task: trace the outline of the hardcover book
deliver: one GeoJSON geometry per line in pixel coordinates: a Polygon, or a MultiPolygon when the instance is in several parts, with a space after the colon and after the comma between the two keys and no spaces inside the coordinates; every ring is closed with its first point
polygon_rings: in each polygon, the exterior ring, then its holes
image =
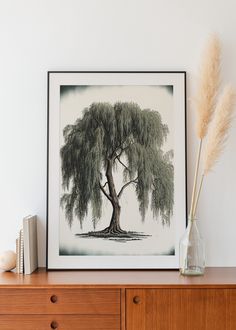
{"type": "Polygon", "coordinates": [[[31,216],[31,215],[24,218],[23,221],[24,243],[24,270],[25,274],[31,274],[38,266],[38,259],[37,238],[37,217],[35,216],[31,216]]]}

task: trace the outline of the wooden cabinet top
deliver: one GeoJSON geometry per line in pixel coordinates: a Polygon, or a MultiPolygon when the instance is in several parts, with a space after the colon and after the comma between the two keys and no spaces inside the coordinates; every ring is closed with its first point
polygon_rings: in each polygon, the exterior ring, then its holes
{"type": "Polygon", "coordinates": [[[47,288],[54,287],[67,288],[71,286],[81,288],[87,287],[116,288],[138,288],[163,288],[174,287],[178,288],[211,287],[213,288],[218,287],[236,287],[236,267],[234,268],[207,268],[205,274],[202,276],[181,276],[177,270],[169,270],[165,271],[161,270],[103,270],[100,271],[94,270],[84,271],[86,270],[76,271],[47,271],[43,268],[39,268],[37,271],[30,275],[17,274],[13,272],[0,272],[0,288],[14,287],[21,288],[47,288]]]}

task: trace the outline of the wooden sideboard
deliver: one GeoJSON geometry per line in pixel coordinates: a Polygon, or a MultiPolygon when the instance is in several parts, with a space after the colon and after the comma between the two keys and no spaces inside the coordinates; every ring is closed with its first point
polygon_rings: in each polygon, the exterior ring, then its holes
{"type": "Polygon", "coordinates": [[[47,272],[41,268],[31,275],[22,275],[12,272],[0,273],[0,330],[43,330],[50,329],[73,330],[183,330],[236,330],[236,268],[207,268],[205,276],[193,277],[186,277],[180,276],[178,271],[51,271],[47,272]]]}

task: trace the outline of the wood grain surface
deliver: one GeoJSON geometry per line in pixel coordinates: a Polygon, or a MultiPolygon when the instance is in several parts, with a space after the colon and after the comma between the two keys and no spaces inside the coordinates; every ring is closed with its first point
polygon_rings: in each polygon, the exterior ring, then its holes
{"type": "Polygon", "coordinates": [[[120,290],[116,289],[77,289],[73,288],[69,289],[43,289],[39,290],[27,289],[11,289],[0,289],[0,314],[97,314],[95,315],[103,314],[120,314],[120,290]],[[51,297],[55,297],[56,302],[51,302],[51,297]]]}
{"type": "Polygon", "coordinates": [[[74,330],[72,329],[81,330],[120,330],[120,320],[118,316],[112,315],[95,316],[89,315],[90,316],[84,315],[79,316],[77,315],[23,315],[0,315],[0,330],[47,330],[53,329],[51,325],[52,321],[58,327],[54,328],[54,329],[63,330],[74,330]]]}
{"type": "Polygon", "coordinates": [[[0,329],[5,330],[70,329],[85,330],[89,329],[120,330],[236,330],[236,268],[207,268],[204,276],[186,277],[180,275],[178,271],[146,271],[142,270],[132,271],[47,271],[43,269],[39,269],[31,275],[22,275],[12,272],[0,273],[0,329]]]}
{"type": "Polygon", "coordinates": [[[17,274],[13,272],[0,272],[0,287],[21,287],[21,286],[33,288],[49,288],[52,286],[65,287],[76,286],[77,288],[94,287],[115,288],[113,287],[124,288],[134,288],[138,286],[143,287],[151,287],[156,288],[165,286],[166,287],[190,287],[227,287],[231,286],[236,288],[236,268],[207,268],[204,276],[196,276],[190,277],[181,276],[177,270],[161,271],[163,270],[151,270],[123,271],[119,270],[115,271],[48,271],[47,273],[45,269],[41,268],[32,274],[28,275],[17,274]]]}
{"type": "Polygon", "coordinates": [[[236,330],[236,289],[128,289],[126,292],[126,314],[127,330],[203,330],[236,330]]]}

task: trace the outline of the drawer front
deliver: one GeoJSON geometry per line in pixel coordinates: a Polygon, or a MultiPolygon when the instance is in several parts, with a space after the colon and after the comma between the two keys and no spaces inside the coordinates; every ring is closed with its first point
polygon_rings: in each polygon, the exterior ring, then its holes
{"type": "Polygon", "coordinates": [[[53,329],[64,330],[70,330],[74,329],[79,330],[120,330],[120,321],[119,316],[115,315],[95,316],[89,315],[90,316],[82,315],[81,316],[75,315],[15,315],[0,315],[0,329],[3,330],[49,330],[53,329]]]}
{"type": "Polygon", "coordinates": [[[223,289],[219,288],[215,289],[201,289],[196,288],[194,289],[131,289],[126,291],[126,314],[127,330],[191,330],[236,330],[236,289],[223,289]]]}
{"type": "Polygon", "coordinates": [[[120,289],[74,289],[69,289],[11,289],[0,289],[0,314],[86,314],[120,314],[120,289]]]}

